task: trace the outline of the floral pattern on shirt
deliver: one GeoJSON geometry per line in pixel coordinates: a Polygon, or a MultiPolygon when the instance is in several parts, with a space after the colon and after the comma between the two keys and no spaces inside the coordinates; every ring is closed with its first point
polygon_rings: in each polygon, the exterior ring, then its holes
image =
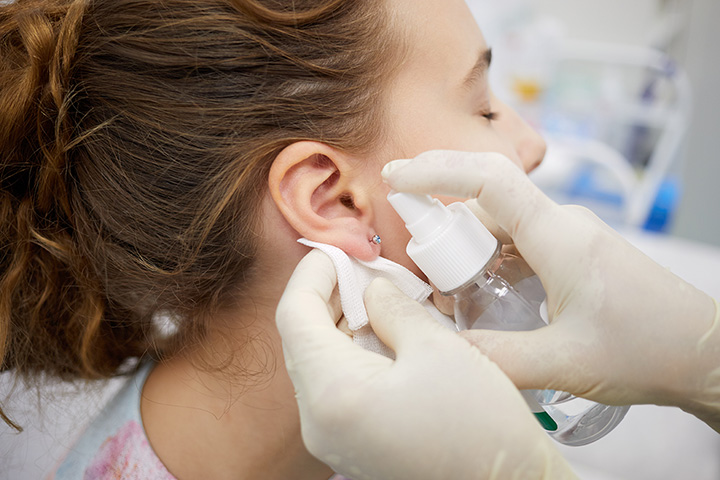
{"type": "Polygon", "coordinates": [[[175,480],[174,476],[170,474],[150,446],[141,425],[133,420],[129,420],[115,434],[105,440],[84,473],[84,480],[144,480],[148,479],[159,480],[175,480]]]}

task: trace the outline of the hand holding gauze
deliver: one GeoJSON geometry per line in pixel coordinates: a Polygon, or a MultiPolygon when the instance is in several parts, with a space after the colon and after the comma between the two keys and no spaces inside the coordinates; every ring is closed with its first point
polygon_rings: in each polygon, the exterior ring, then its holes
{"type": "Polygon", "coordinates": [[[339,313],[331,299],[336,277],[332,261],[323,253],[315,249],[301,261],[290,280],[277,310],[277,325],[283,340],[286,366],[295,387],[304,442],[310,452],[337,471],[356,480],[401,478],[424,479],[452,478],[501,479],[511,478],[554,479],[576,478],[531,413],[518,391],[496,365],[466,341],[437,323],[420,304],[404,295],[387,280],[378,277],[366,291],[365,301],[371,324],[379,338],[395,351],[396,360],[362,349],[334,326],[339,313]]]}

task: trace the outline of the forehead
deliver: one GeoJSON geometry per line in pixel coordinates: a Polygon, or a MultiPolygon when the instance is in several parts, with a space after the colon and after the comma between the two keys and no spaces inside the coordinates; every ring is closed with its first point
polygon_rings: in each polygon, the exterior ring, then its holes
{"type": "Polygon", "coordinates": [[[467,73],[477,60],[479,53],[487,48],[479,28],[464,0],[390,0],[389,8],[393,13],[406,45],[404,62],[399,72],[402,77],[421,76],[437,85],[446,83],[449,88],[456,84],[460,84],[467,73]]]}

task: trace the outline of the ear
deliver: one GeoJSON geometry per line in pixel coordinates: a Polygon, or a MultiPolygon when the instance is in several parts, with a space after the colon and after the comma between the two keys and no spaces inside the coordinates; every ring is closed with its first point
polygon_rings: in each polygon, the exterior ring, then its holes
{"type": "Polygon", "coordinates": [[[278,154],[271,167],[268,180],[270,193],[279,210],[291,226],[302,236],[310,240],[336,246],[351,256],[367,261],[372,260],[380,255],[380,246],[372,242],[374,234],[372,204],[369,197],[368,180],[363,174],[364,170],[350,157],[340,151],[320,142],[300,141],[289,145],[278,154]]]}

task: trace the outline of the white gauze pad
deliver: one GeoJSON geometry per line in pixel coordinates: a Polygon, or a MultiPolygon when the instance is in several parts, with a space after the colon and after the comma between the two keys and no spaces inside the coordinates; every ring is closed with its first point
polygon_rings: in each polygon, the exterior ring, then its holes
{"type": "Polygon", "coordinates": [[[353,342],[364,348],[394,359],[394,352],[379,340],[371,328],[363,300],[366,289],[375,278],[382,277],[389,280],[406,295],[422,304],[431,315],[442,325],[450,330],[457,331],[454,321],[439,311],[429,298],[432,292],[432,288],[406,268],[383,257],[367,262],[351,257],[335,246],[315,242],[302,238],[298,242],[309,247],[319,249],[329,256],[335,266],[342,309],[350,329],[353,333],[353,342]]]}

